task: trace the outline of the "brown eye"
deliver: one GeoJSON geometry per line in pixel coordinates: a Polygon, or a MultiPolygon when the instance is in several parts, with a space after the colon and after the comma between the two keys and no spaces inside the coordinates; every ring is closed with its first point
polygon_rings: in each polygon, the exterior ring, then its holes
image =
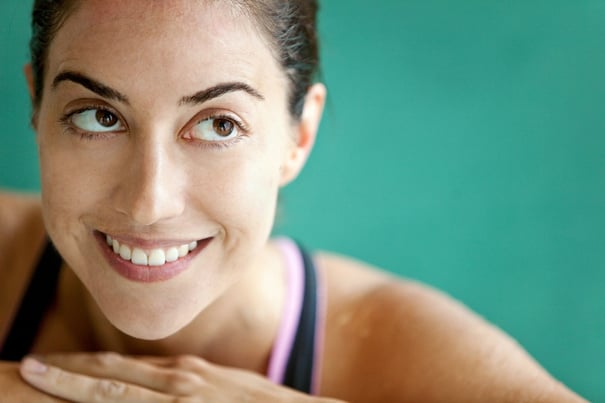
{"type": "Polygon", "coordinates": [[[72,125],[85,132],[102,132],[119,131],[124,129],[124,127],[118,116],[110,111],[100,108],[94,108],[72,113],[69,120],[72,125]]]}
{"type": "Polygon", "coordinates": [[[233,122],[229,120],[225,119],[218,118],[213,120],[213,128],[216,133],[217,134],[222,137],[226,137],[230,135],[233,131],[235,126],[233,122]]]}
{"type": "Polygon", "coordinates": [[[218,142],[225,141],[238,137],[240,134],[238,125],[233,119],[222,117],[211,117],[201,121],[191,129],[191,134],[196,138],[201,140],[218,142]]]}
{"type": "Polygon", "coordinates": [[[101,126],[109,128],[110,127],[114,126],[118,121],[117,117],[112,113],[108,111],[99,109],[96,113],[95,117],[97,121],[101,126]]]}

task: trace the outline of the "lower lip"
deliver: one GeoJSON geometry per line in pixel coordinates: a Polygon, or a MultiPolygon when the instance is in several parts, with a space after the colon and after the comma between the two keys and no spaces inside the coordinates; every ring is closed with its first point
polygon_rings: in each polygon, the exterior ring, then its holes
{"type": "Polygon", "coordinates": [[[185,256],[173,262],[166,263],[160,266],[144,266],[136,265],[114,253],[107,244],[105,235],[99,232],[95,232],[95,236],[103,253],[113,269],[119,274],[127,279],[135,282],[146,283],[165,281],[171,279],[187,269],[192,259],[204,250],[213,238],[208,238],[198,241],[198,246],[192,251],[185,256]]]}

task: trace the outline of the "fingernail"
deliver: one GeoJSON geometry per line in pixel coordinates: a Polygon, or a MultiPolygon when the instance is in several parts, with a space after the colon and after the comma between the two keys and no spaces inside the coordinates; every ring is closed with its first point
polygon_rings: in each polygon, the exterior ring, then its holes
{"type": "Polygon", "coordinates": [[[25,372],[40,374],[46,372],[48,368],[47,366],[38,360],[31,357],[28,357],[23,360],[22,367],[25,372]]]}

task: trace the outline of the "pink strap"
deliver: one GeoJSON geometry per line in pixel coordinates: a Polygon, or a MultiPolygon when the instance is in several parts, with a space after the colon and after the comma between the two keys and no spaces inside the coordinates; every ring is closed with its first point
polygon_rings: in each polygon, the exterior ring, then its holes
{"type": "Polygon", "coordinates": [[[302,304],[304,284],[304,278],[303,274],[304,270],[303,263],[297,247],[294,242],[286,238],[279,238],[274,241],[283,254],[286,261],[287,277],[286,295],[283,315],[276,339],[273,348],[268,368],[268,378],[276,384],[282,384],[288,360],[296,332],[302,304]]]}
{"type": "MultiPolygon", "coordinates": [[[[321,376],[321,361],[323,354],[325,321],[325,317],[327,308],[327,292],[324,281],[321,276],[321,272],[318,268],[316,271],[317,295],[317,303],[315,335],[314,358],[314,365],[312,377],[311,391],[313,395],[318,395],[319,391],[321,376]]],[[[315,265],[316,269],[318,267],[316,263],[315,265]]]]}

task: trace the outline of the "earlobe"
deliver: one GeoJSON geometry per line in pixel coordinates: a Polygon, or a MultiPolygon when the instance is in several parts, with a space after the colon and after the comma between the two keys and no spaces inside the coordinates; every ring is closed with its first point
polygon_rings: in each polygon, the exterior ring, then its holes
{"type": "Polygon", "coordinates": [[[309,89],[305,98],[305,102],[302,114],[300,120],[297,124],[295,144],[287,155],[287,159],[282,167],[282,172],[280,186],[284,186],[296,178],[304,166],[315,142],[324,107],[327,91],[325,86],[320,83],[315,83],[309,89]]]}

